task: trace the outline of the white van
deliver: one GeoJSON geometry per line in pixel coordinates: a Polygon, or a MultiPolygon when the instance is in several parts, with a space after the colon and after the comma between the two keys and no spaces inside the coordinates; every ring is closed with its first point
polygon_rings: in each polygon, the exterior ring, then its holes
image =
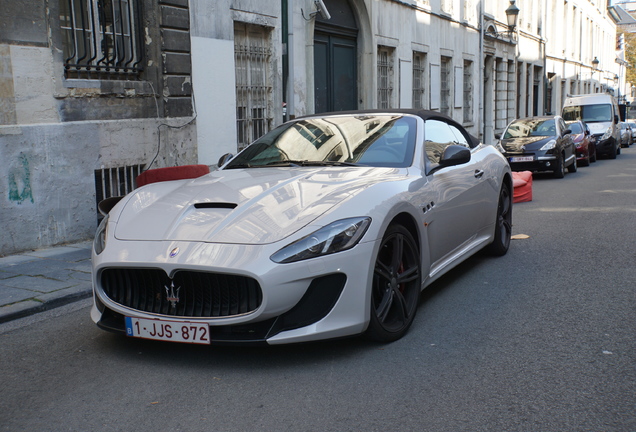
{"type": "Polygon", "coordinates": [[[565,121],[582,120],[587,123],[592,133],[596,139],[596,150],[599,155],[604,154],[615,160],[617,154],[620,154],[620,130],[618,126],[620,115],[618,105],[616,100],[612,95],[596,93],[598,94],[573,95],[566,98],[562,112],[562,116],[565,121]]]}

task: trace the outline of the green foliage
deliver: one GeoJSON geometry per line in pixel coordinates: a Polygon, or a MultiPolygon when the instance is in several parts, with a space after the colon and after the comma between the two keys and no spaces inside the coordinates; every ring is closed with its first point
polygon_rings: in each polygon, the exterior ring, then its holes
{"type": "Polygon", "coordinates": [[[636,84],[636,33],[623,33],[625,40],[625,59],[629,64],[626,70],[626,81],[633,84],[632,85],[636,84]]]}

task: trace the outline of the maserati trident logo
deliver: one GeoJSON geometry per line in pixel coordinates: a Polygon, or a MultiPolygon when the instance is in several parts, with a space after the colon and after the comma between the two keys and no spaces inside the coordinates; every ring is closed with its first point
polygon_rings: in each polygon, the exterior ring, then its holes
{"type": "Polygon", "coordinates": [[[170,302],[173,308],[176,308],[176,306],[180,299],[179,296],[180,287],[177,287],[175,292],[175,290],[174,281],[171,281],[171,284],[169,288],[166,284],[164,287],[166,291],[166,300],[170,302]]]}
{"type": "Polygon", "coordinates": [[[170,258],[174,258],[179,252],[180,251],[178,247],[176,247],[170,251],[169,256],[170,258]]]}

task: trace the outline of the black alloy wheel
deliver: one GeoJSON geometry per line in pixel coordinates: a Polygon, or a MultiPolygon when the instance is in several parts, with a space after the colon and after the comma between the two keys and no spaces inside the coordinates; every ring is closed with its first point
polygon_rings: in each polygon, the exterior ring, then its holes
{"type": "Polygon", "coordinates": [[[493,242],[487,247],[487,252],[496,256],[502,256],[506,254],[510,245],[512,230],[512,196],[508,183],[504,183],[502,186],[499,197],[493,242]]]}
{"type": "Polygon", "coordinates": [[[369,339],[381,342],[390,342],[400,339],[407,331],[413,322],[417,309],[421,286],[421,267],[419,251],[415,241],[409,231],[400,225],[390,225],[382,240],[374,267],[371,296],[371,305],[370,322],[366,334],[369,339]]]}

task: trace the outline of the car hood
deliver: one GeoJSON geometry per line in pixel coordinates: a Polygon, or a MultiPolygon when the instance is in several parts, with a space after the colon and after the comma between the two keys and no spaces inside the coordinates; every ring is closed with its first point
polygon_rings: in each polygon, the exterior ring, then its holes
{"type": "Polygon", "coordinates": [[[613,123],[609,122],[598,122],[588,121],[587,123],[589,128],[590,128],[591,133],[595,135],[604,134],[611,125],[613,123]]]}
{"type": "Polygon", "coordinates": [[[556,138],[553,136],[542,136],[536,137],[524,137],[505,139],[501,140],[501,144],[506,152],[523,152],[522,147],[525,147],[525,149],[530,151],[539,149],[546,143],[551,140],[556,138]]]}
{"type": "Polygon", "coordinates": [[[115,237],[121,240],[147,240],[196,241],[239,244],[263,244],[275,242],[288,236],[316,220],[320,216],[349,197],[378,182],[404,177],[399,170],[392,168],[377,168],[357,167],[353,168],[321,168],[317,169],[299,168],[272,168],[217,171],[194,180],[177,181],[150,184],[133,192],[129,198],[122,203],[116,222],[115,237]]]}

